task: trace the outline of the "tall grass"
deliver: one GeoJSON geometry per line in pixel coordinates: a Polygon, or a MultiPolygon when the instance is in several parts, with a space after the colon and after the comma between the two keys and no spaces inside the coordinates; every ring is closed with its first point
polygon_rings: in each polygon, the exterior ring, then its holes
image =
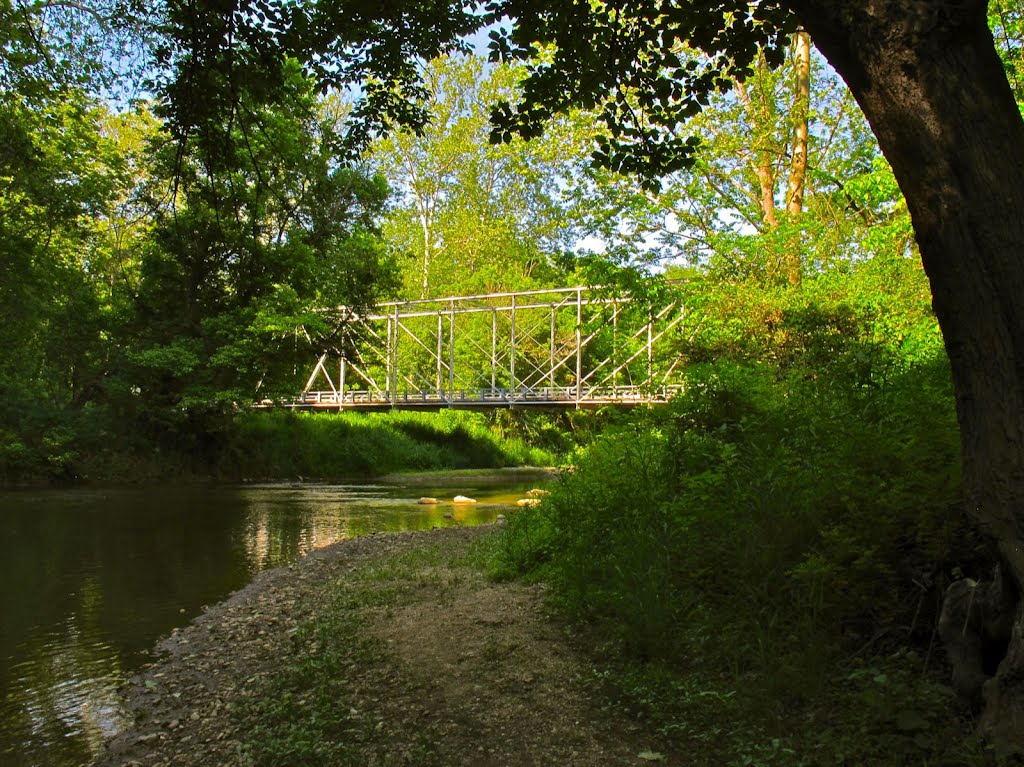
{"type": "Polygon", "coordinates": [[[493,468],[521,465],[548,465],[556,459],[550,452],[532,447],[522,440],[504,435],[490,426],[487,418],[480,414],[455,411],[424,413],[401,411],[362,414],[277,411],[258,411],[240,415],[233,423],[221,463],[222,473],[254,477],[308,476],[345,478],[368,477],[406,470],[493,468]]]}

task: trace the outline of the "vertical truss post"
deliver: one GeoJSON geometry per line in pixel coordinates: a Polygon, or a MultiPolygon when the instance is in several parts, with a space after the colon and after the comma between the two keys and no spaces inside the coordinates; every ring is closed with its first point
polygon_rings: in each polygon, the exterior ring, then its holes
{"type": "Polygon", "coordinates": [[[491,314],[491,386],[492,394],[496,387],[497,357],[497,309],[492,307],[491,314]]]}
{"type": "Polygon", "coordinates": [[[393,352],[394,346],[393,339],[394,335],[393,318],[387,317],[386,360],[385,383],[385,394],[388,399],[391,399],[392,378],[393,364],[393,352]]]}
{"type": "Polygon", "coordinates": [[[340,362],[339,379],[339,410],[345,399],[344,398],[346,377],[346,358],[342,357],[340,362]]]}
{"type": "Polygon", "coordinates": [[[442,391],[442,380],[441,382],[442,368],[443,340],[443,315],[441,310],[438,310],[437,317],[437,342],[436,365],[436,378],[435,387],[438,394],[442,391]]]}
{"type": "Polygon", "coordinates": [[[575,331],[576,349],[576,402],[578,408],[582,395],[582,287],[576,291],[576,327],[575,331]]]}
{"type": "Polygon", "coordinates": [[[617,299],[614,299],[612,306],[613,313],[612,317],[613,329],[612,358],[613,375],[612,386],[617,396],[618,389],[617,338],[618,311],[617,299]]]}
{"type": "Polygon", "coordinates": [[[510,396],[514,398],[516,394],[517,387],[515,375],[515,361],[517,340],[516,335],[516,297],[513,293],[511,300],[510,320],[511,324],[510,349],[510,360],[509,364],[510,376],[510,396]]]}
{"type": "Polygon", "coordinates": [[[556,333],[556,305],[552,302],[550,317],[550,335],[549,358],[549,371],[548,375],[549,381],[549,386],[553,395],[555,384],[555,355],[556,333]]]}
{"type": "Polygon", "coordinates": [[[399,380],[399,362],[398,351],[400,331],[400,307],[396,305],[394,309],[393,346],[393,355],[392,378],[393,382],[391,387],[392,395],[392,404],[398,404],[397,388],[399,380]]]}
{"type": "Polygon", "coordinates": [[[454,400],[454,377],[455,333],[455,301],[453,298],[450,304],[449,329],[449,408],[454,400]]]}

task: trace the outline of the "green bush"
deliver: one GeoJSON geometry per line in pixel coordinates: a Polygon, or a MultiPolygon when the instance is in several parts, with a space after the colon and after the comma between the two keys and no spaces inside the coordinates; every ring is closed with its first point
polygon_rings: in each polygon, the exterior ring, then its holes
{"type": "MultiPolygon", "coordinates": [[[[706,685],[712,710],[756,724],[761,735],[718,740],[722,764],[912,764],[941,751],[937,737],[901,738],[896,706],[924,712],[929,727],[950,701],[903,650],[930,644],[939,588],[955,560],[960,532],[959,444],[949,373],[935,323],[914,290],[872,295],[883,276],[900,266],[872,264],[852,275],[827,275],[797,291],[730,288],[703,299],[717,310],[743,296],[714,326],[692,335],[680,349],[690,357],[686,391],[672,405],[610,432],[575,457],[575,467],[539,506],[516,513],[496,546],[495,574],[524,574],[550,580],[556,604],[577,621],[597,628],[618,663],[664,670],[670,680],[705,669],[706,685]],[[836,724],[822,740],[797,736],[801,749],[845,750],[838,762],[785,753],[798,733],[828,706],[837,706],[860,724],[836,724]],[[870,677],[902,680],[885,700],[855,692],[879,692],[856,669],[882,665],[886,670],[870,677]],[[886,763],[894,748],[916,756],[886,763]],[[861,724],[878,733],[856,735],[861,724]]],[[[651,695],[665,714],[677,696],[670,683],[651,695]]]]}
{"type": "Polygon", "coordinates": [[[83,478],[133,481],[186,475],[217,478],[305,476],[331,478],[365,478],[398,471],[501,467],[523,465],[552,465],[558,457],[549,450],[533,446],[528,435],[505,433],[482,414],[456,411],[429,413],[398,411],[370,414],[247,410],[212,414],[180,412],[163,424],[99,406],[70,409],[8,402],[0,408],[11,416],[0,433],[0,484],[6,486],[25,481],[73,481],[83,478]]]}
{"type": "Polygon", "coordinates": [[[530,567],[542,558],[554,561],[560,596],[573,613],[605,619],[638,653],[662,655],[679,648],[677,624],[685,624],[695,611],[717,614],[716,647],[742,647],[735,642],[774,624],[783,638],[793,629],[810,632],[839,630],[868,638],[881,622],[897,620],[913,570],[938,560],[949,539],[958,494],[957,435],[941,364],[889,382],[887,406],[860,396],[828,397],[789,382],[772,384],[753,370],[708,370],[669,411],[606,437],[580,455],[575,469],[540,507],[515,516],[509,531],[507,568],[530,567]],[[518,538],[523,530],[531,531],[535,551],[530,552],[518,538]]]}

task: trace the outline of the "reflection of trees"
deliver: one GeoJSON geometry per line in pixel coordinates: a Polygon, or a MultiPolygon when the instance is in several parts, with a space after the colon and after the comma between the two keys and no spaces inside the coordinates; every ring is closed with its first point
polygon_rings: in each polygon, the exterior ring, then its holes
{"type": "Polygon", "coordinates": [[[477,524],[494,520],[496,513],[493,509],[470,506],[419,506],[411,499],[406,503],[368,499],[361,492],[351,493],[313,486],[294,490],[270,489],[245,490],[244,495],[248,509],[244,532],[245,555],[253,572],[291,562],[317,548],[323,547],[344,539],[382,531],[401,531],[422,530],[457,522],[461,524],[477,524]],[[446,519],[445,514],[452,514],[453,520],[446,519]]]}
{"type": "Polygon", "coordinates": [[[93,575],[82,580],[75,607],[62,624],[33,631],[15,650],[19,659],[13,684],[5,679],[0,719],[4,722],[5,740],[0,747],[15,753],[4,755],[4,765],[9,758],[24,760],[24,764],[83,763],[98,754],[103,742],[128,722],[116,691],[125,676],[117,652],[105,639],[99,625],[103,599],[99,580],[93,575]]]}
{"type": "Polygon", "coordinates": [[[334,514],[327,510],[318,510],[316,500],[301,492],[278,497],[269,491],[245,493],[249,507],[244,536],[244,543],[250,569],[254,572],[294,561],[312,550],[349,537],[348,520],[343,514],[334,514]]]}
{"type": "Polygon", "coordinates": [[[231,552],[237,510],[223,500],[192,491],[157,492],[151,491],[81,491],[16,495],[0,500],[0,582],[6,584],[0,600],[5,629],[0,634],[0,689],[4,690],[0,720],[0,763],[9,764],[15,753],[24,754],[25,764],[84,763],[118,723],[117,685],[141,660],[139,654],[182,621],[181,608],[193,615],[201,604],[219,599],[248,580],[246,565],[231,552]]]}
{"type": "Polygon", "coordinates": [[[420,506],[411,498],[405,503],[383,498],[368,498],[365,491],[312,486],[297,488],[248,488],[240,494],[247,507],[243,537],[245,556],[252,572],[291,562],[313,550],[347,538],[383,531],[400,531],[423,530],[456,522],[462,524],[478,524],[492,521],[498,512],[493,508],[474,506],[420,506]],[[447,520],[444,514],[451,514],[453,518],[447,520]]]}
{"type": "Polygon", "coordinates": [[[367,492],[324,487],[46,493],[0,498],[0,613],[4,621],[0,641],[0,691],[0,765],[86,763],[120,721],[117,687],[141,663],[141,654],[204,604],[217,602],[248,581],[254,571],[293,561],[311,550],[345,538],[384,530],[397,531],[493,521],[497,507],[418,506],[412,496],[432,494],[445,499],[460,491],[484,499],[496,489],[429,489],[412,491],[407,502],[367,497],[367,492]]]}

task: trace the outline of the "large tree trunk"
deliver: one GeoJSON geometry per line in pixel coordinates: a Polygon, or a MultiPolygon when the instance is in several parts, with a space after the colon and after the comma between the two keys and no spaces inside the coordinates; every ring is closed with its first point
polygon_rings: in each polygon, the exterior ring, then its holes
{"type": "Polygon", "coordinates": [[[802,30],[794,34],[793,89],[793,97],[791,110],[792,132],[790,167],[787,188],[787,211],[793,218],[802,214],[806,178],[808,149],[808,130],[810,98],[810,59],[811,43],[809,34],[802,30]]]}
{"type": "Polygon", "coordinates": [[[905,195],[933,294],[933,302],[951,362],[961,434],[966,502],[970,512],[995,541],[1017,605],[1010,648],[995,677],[985,684],[982,728],[995,742],[1024,750],[1024,616],[1019,595],[1024,592],[1024,127],[986,24],[985,0],[788,0],[819,47],[849,85],[871,125],[905,195]]]}
{"type": "MultiPolygon", "coordinates": [[[[787,184],[786,207],[791,220],[795,222],[802,214],[807,171],[810,95],[810,62],[811,42],[809,34],[803,29],[794,34],[793,81],[793,98],[790,113],[792,124],[791,157],[787,184]]],[[[791,285],[798,285],[802,278],[802,260],[800,252],[800,236],[794,236],[787,248],[787,276],[791,285]]]]}
{"type": "MultiPolygon", "coordinates": [[[[758,198],[764,224],[770,231],[779,227],[776,213],[775,192],[776,181],[774,169],[774,157],[761,146],[758,146],[756,137],[750,148],[751,163],[759,183],[758,198]]],[[[737,80],[735,84],[736,93],[746,112],[751,125],[758,126],[754,136],[767,133],[770,129],[766,121],[759,115],[744,82],[737,80]]],[[[762,62],[757,66],[763,66],[762,62]]]]}

